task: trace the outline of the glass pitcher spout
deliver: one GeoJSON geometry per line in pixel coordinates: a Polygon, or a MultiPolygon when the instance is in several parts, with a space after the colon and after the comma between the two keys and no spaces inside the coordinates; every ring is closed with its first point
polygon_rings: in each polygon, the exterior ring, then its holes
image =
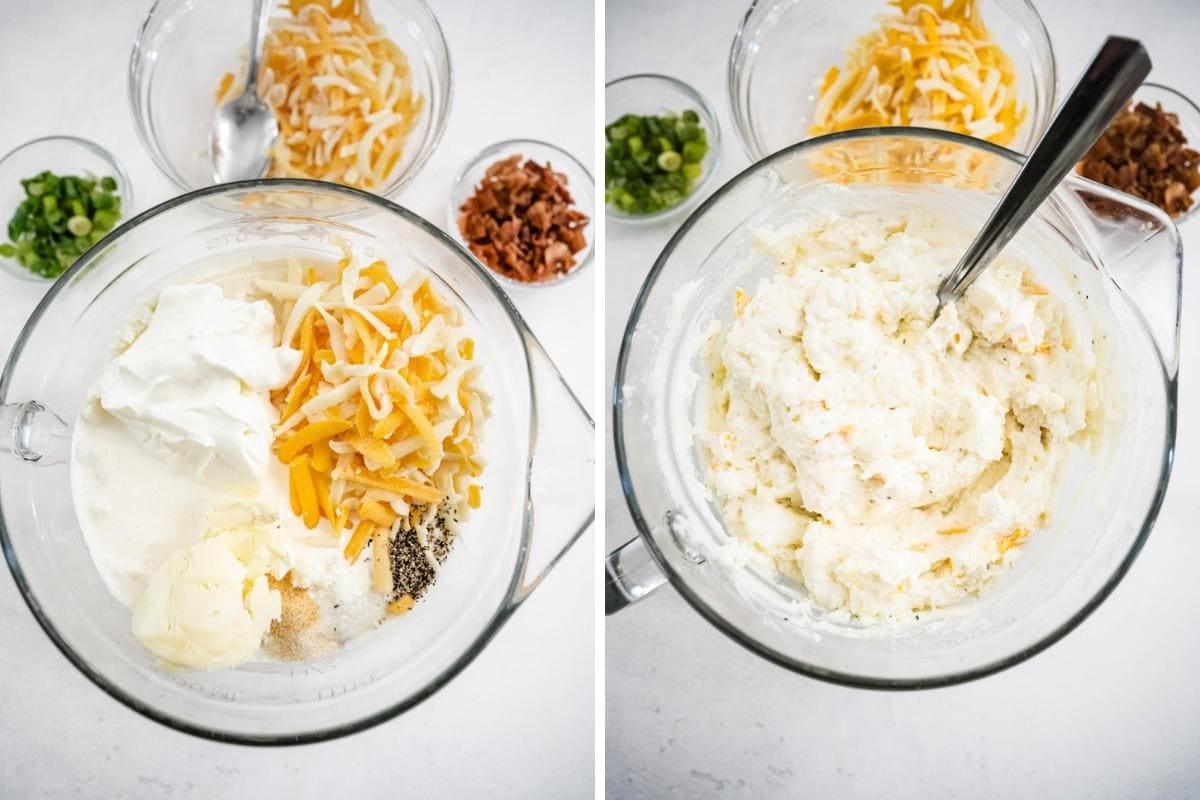
{"type": "Polygon", "coordinates": [[[1174,382],[1178,371],[1182,298],[1182,240],[1175,224],[1165,212],[1146,202],[1085,179],[1074,177],[1069,179],[1070,194],[1079,202],[1073,215],[1085,235],[1081,238],[1096,249],[1090,254],[1119,288],[1129,297],[1142,315],[1160,352],[1168,377],[1174,382]]]}
{"type": "Polygon", "coordinates": [[[66,462],[69,451],[70,428],[57,414],[36,401],[0,405],[0,453],[10,454],[23,461],[48,466],[66,462]]]}

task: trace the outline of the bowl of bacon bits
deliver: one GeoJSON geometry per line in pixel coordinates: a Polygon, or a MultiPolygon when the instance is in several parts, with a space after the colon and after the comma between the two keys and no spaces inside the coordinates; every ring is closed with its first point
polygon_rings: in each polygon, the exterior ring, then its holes
{"type": "Polygon", "coordinates": [[[1166,212],[1177,224],[1194,214],[1200,203],[1195,193],[1200,189],[1200,110],[1191,100],[1171,88],[1147,82],[1141,86],[1125,109],[1115,118],[1077,166],[1080,175],[1148,201],[1166,212]]]}
{"type": "Polygon", "coordinates": [[[539,287],[557,284],[579,273],[590,262],[593,248],[592,216],[594,207],[594,183],[591,175],[578,160],[555,146],[535,140],[510,140],[491,145],[469,161],[454,180],[450,193],[449,226],[454,237],[505,286],[539,287]]]}

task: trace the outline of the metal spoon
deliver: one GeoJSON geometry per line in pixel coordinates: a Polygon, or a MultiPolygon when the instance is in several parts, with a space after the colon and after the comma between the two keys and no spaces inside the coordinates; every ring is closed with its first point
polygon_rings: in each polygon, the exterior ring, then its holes
{"type": "Polygon", "coordinates": [[[272,111],[258,96],[256,85],[270,8],[267,0],[254,0],[250,47],[245,88],[238,97],[220,107],[215,114],[210,144],[214,181],[218,183],[257,178],[265,175],[271,164],[270,151],[279,134],[277,121],[272,111]]]}
{"type": "Polygon", "coordinates": [[[1095,142],[1116,114],[1122,110],[1151,69],[1151,62],[1145,49],[1138,41],[1121,37],[1109,37],[1078,81],[994,210],[958,264],[945,278],[938,289],[937,316],[947,304],[955,302],[975,279],[990,263],[1095,142]]]}

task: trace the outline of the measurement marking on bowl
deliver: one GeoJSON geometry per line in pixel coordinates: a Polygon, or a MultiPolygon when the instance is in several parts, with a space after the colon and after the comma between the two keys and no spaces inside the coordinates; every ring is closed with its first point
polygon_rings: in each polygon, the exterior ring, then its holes
{"type": "Polygon", "coordinates": [[[203,684],[176,674],[162,673],[168,680],[207,698],[233,702],[239,700],[239,694],[236,690],[213,687],[207,687],[203,684]]]}

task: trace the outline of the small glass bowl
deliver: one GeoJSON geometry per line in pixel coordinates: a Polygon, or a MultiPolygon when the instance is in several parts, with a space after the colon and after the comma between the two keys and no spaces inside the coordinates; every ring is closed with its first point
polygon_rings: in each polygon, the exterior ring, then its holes
{"type": "MultiPolygon", "coordinates": [[[[180,189],[189,191],[213,185],[209,140],[216,103],[215,92],[223,74],[241,67],[249,24],[249,8],[243,0],[156,0],[135,38],[128,70],[128,87],[135,129],[160,171],[180,189]]],[[[385,184],[370,190],[379,196],[393,197],[416,176],[442,139],[452,98],[453,79],[448,49],[438,21],[424,0],[372,0],[369,7],[376,22],[408,57],[412,90],[424,98],[424,105],[412,131],[405,140],[402,155],[385,184]]]]}
{"type": "MultiPolygon", "coordinates": [[[[790,145],[812,138],[809,131],[820,85],[830,66],[844,66],[847,48],[862,35],[878,29],[876,15],[890,9],[883,0],[847,3],[830,3],[825,0],[752,0],[735,34],[728,63],[728,90],[736,133],[747,156],[753,163],[790,145]]],[[[1026,118],[1008,148],[1026,154],[1048,126],[1055,106],[1057,79],[1053,48],[1043,21],[1029,0],[983,0],[977,5],[992,38],[1012,60],[1020,99],[1028,109],[1026,118]]]]}
{"type": "MultiPolygon", "coordinates": [[[[1190,99],[1178,91],[1160,84],[1144,83],[1134,94],[1132,101],[1135,105],[1140,102],[1152,106],[1160,103],[1164,111],[1177,116],[1179,126],[1186,139],[1186,146],[1195,149],[1200,149],[1200,108],[1190,99]]],[[[1200,207],[1200,189],[1192,194],[1193,205],[1181,215],[1172,218],[1177,226],[1194,216],[1200,207]]]]}
{"type": "Polygon", "coordinates": [[[591,263],[594,246],[595,210],[595,187],[592,175],[580,162],[564,150],[545,142],[531,139],[513,139],[499,142],[488,147],[470,159],[454,178],[450,188],[447,216],[447,230],[451,236],[468,254],[487,269],[488,274],[502,286],[520,289],[536,289],[560,285],[581,273],[591,263]],[[554,171],[566,175],[567,187],[576,208],[588,215],[589,221],[583,231],[586,242],[585,248],[575,255],[577,263],[572,270],[557,278],[542,282],[522,282],[493,271],[475,257],[471,252],[458,224],[459,210],[481,182],[486,171],[491,165],[514,155],[519,155],[544,165],[548,163],[554,171]]]}
{"type": "Polygon", "coordinates": [[[696,111],[707,134],[708,150],[701,164],[703,171],[698,182],[680,203],[651,214],[637,215],[625,213],[606,203],[605,207],[608,217],[632,224],[659,223],[681,215],[693,208],[705,195],[715,173],[720,154],[721,145],[720,128],[716,112],[710,103],[694,88],[675,78],[657,74],[635,74],[611,81],[605,85],[605,125],[609,124],[625,114],[651,115],[676,114],[689,109],[696,111]]]}
{"type": "MultiPolygon", "coordinates": [[[[32,140],[17,147],[0,159],[0,243],[8,243],[7,226],[16,208],[26,197],[20,181],[49,170],[58,175],[89,175],[98,178],[110,176],[117,181],[117,192],[121,202],[120,221],[128,218],[133,206],[132,188],[126,172],[112,154],[96,143],[75,136],[55,135],[32,140]]],[[[0,256],[0,264],[8,273],[27,281],[47,283],[56,279],[36,275],[14,259],[0,256]]]]}

